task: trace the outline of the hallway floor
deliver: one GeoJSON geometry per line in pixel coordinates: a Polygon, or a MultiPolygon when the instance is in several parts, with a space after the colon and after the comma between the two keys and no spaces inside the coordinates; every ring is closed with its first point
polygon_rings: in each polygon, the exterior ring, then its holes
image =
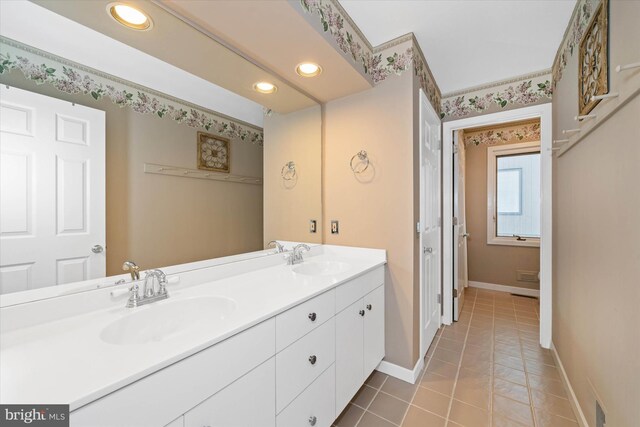
{"type": "Polygon", "coordinates": [[[530,426],[541,427],[578,427],[575,417],[550,351],[539,347],[539,300],[530,298],[513,296],[506,293],[468,288],[460,322],[440,329],[425,358],[425,368],[416,386],[375,371],[334,424],[337,427],[434,427],[445,426],[483,427],[487,426],[506,427],[530,426]]]}

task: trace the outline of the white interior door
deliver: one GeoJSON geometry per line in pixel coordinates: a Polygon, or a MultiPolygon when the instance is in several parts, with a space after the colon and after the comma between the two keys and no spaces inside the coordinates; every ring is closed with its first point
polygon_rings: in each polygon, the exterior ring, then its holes
{"type": "Polygon", "coordinates": [[[421,269],[421,353],[424,357],[441,323],[441,307],[438,297],[441,287],[441,149],[440,120],[422,91],[420,91],[420,208],[420,221],[418,229],[422,248],[421,269]]]}
{"type": "Polygon", "coordinates": [[[467,242],[469,235],[466,228],[465,181],[465,150],[462,131],[456,131],[454,134],[454,143],[453,188],[454,194],[453,198],[454,226],[453,236],[454,246],[454,252],[453,256],[454,266],[453,274],[454,290],[454,320],[457,321],[463,306],[465,290],[468,285],[467,242]]]}
{"type": "Polygon", "coordinates": [[[19,89],[1,86],[0,94],[0,294],[44,287],[105,276],[105,112],[19,89]]]}

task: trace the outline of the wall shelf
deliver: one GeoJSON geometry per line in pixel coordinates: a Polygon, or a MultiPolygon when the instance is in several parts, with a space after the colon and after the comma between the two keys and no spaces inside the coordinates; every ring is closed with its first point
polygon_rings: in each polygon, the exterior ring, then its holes
{"type": "Polygon", "coordinates": [[[243,184],[260,185],[264,184],[262,179],[263,178],[230,174],[224,173],[195,169],[149,163],[144,163],[144,173],[167,175],[186,178],[194,178],[239,183],[243,184]]]}

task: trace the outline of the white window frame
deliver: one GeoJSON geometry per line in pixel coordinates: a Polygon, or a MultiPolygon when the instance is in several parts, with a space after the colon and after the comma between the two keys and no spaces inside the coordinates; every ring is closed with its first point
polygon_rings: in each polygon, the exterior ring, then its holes
{"type": "Polygon", "coordinates": [[[526,247],[540,247],[540,238],[525,237],[526,240],[519,240],[515,237],[497,236],[497,157],[540,152],[540,141],[494,146],[487,148],[487,244],[494,245],[519,246],[526,247]]]}

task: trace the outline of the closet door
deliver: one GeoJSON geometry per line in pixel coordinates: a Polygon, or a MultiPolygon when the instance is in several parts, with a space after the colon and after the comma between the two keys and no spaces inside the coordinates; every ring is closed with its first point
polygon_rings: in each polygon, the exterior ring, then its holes
{"type": "Polygon", "coordinates": [[[385,353],[385,322],[384,299],[384,286],[380,286],[368,294],[364,298],[365,315],[364,318],[364,377],[362,381],[364,382],[377,366],[383,358],[385,353]]]}
{"type": "Polygon", "coordinates": [[[363,334],[365,310],[363,306],[363,300],[360,299],[336,315],[336,416],[339,415],[362,385],[364,380],[363,357],[364,344],[363,339],[363,334]]]}

